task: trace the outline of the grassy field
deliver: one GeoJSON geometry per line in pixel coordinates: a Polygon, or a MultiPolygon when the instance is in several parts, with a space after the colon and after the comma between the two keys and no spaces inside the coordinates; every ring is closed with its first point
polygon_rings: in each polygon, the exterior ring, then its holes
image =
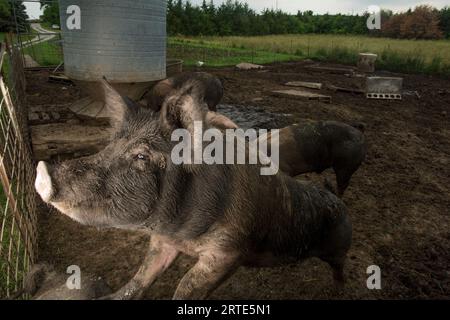
{"type": "Polygon", "coordinates": [[[185,65],[193,65],[200,61],[204,62],[208,66],[212,66],[216,67],[234,65],[244,61],[259,64],[265,64],[274,62],[299,60],[301,58],[294,54],[279,52],[271,52],[267,50],[255,50],[252,48],[225,46],[219,43],[207,42],[200,40],[193,40],[174,38],[169,38],[168,43],[168,50],[167,55],[171,58],[179,58],[184,60],[185,65]]]}
{"type": "MultiPolygon", "coordinates": [[[[171,37],[168,41],[168,57],[184,59],[186,65],[193,65],[200,61],[204,62],[206,66],[230,66],[244,61],[260,64],[288,61],[293,61],[307,58],[316,60],[355,65],[359,52],[369,52],[378,53],[377,68],[395,72],[436,74],[450,77],[450,40],[431,41],[419,40],[403,40],[357,36],[315,35],[280,35],[278,36],[240,37],[203,37],[199,38],[177,37],[171,37]]],[[[40,65],[57,65],[63,60],[60,46],[53,42],[45,42],[25,49],[25,53],[31,55],[40,65]]]]}
{"type": "Polygon", "coordinates": [[[426,73],[450,75],[450,40],[431,41],[419,40],[403,40],[357,36],[317,35],[278,35],[276,36],[241,37],[209,37],[195,38],[181,37],[171,38],[171,42],[185,43],[192,46],[199,45],[206,47],[213,47],[236,48],[242,50],[254,50],[260,52],[269,52],[297,58],[308,58],[326,61],[352,64],[356,62],[358,52],[370,52],[379,54],[378,67],[392,71],[426,73]]]}

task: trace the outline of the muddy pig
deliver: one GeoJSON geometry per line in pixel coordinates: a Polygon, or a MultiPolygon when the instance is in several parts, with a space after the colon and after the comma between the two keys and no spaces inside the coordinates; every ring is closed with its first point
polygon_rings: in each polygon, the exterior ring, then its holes
{"type": "Polygon", "coordinates": [[[165,100],[166,99],[184,85],[187,81],[194,80],[198,82],[200,98],[205,102],[210,110],[206,116],[205,121],[209,122],[215,127],[221,130],[230,129],[237,129],[238,127],[235,123],[228,118],[216,112],[216,108],[223,96],[223,87],[221,81],[216,77],[210,74],[203,72],[185,72],[159,82],[151,89],[149,93],[144,96],[140,103],[154,111],[159,112],[165,100]]]}
{"type": "Polygon", "coordinates": [[[221,81],[213,75],[203,72],[185,72],[166,79],[159,82],[152,88],[150,92],[143,97],[143,101],[145,101],[148,107],[156,112],[160,111],[165,99],[172,93],[181,88],[187,81],[194,80],[198,82],[199,97],[204,100],[210,111],[216,111],[216,107],[223,97],[223,87],[221,81]]]}
{"type": "Polygon", "coordinates": [[[33,300],[89,300],[96,299],[111,293],[112,291],[108,285],[101,278],[90,275],[82,275],[81,280],[81,288],[72,290],[67,287],[66,282],[70,275],[68,274],[57,272],[53,266],[43,263],[34,265],[24,279],[24,289],[17,295],[27,294],[31,296],[33,300]]]}
{"type": "MultiPolygon", "coordinates": [[[[192,138],[193,149],[205,142],[196,140],[195,123],[203,121],[209,108],[200,97],[199,82],[189,81],[164,103],[158,119],[154,117],[153,112],[121,97],[107,82],[103,82],[107,105],[115,116],[115,134],[104,150],[95,155],[54,164],[38,162],[35,187],[42,199],[79,223],[99,227],[112,227],[145,232],[152,236],[146,256],[133,279],[106,299],[140,299],[146,290],[174,261],[180,253],[195,257],[197,263],[181,278],[173,299],[205,299],[241,266],[255,267],[274,266],[298,262],[311,257],[317,257],[331,265],[335,281],[343,281],[344,262],[351,243],[352,229],[346,207],[340,199],[330,192],[312,184],[300,182],[284,174],[261,175],[261,165],[175,164],[170,155],[176,143],[170,138],[175,129],[185,129],[192,138]]],[[[230,142],[224,139],[225,147],[230,142]]]]}
{"type": "MultiPolygon", "coordinates": [[[[343,123],[332,121],[322,121],[318,122],[310,121],[304,121],[304,122],[281,129],[279,134],[280,170],[294,177],[301,174],[312,172],[320,173],[329,168],[333,168],[335,172],[338,190],[338,194],[342,196],[349,184],[351,177],[365,159],[367,148],[363,132],[365,127],[361,124],[355,124],[354,127],[343,123]]],[[[259,137],[260,141],[266,140],[269,135],[259,137]]]]}

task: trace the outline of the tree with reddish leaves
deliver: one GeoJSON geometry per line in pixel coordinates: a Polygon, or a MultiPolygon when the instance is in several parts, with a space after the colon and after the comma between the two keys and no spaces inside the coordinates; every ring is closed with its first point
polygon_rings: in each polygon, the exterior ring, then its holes
{"type": "Polygon", "coordinates": [[[393,38],[400,38],[401,36],[401,28],[404,22],[406,17],[406,13],[399,13],[401,14],[396,14],[391,16],[387,19],[382,19],[382,23],[381,32],[383,36],[393,38]]]}
{"type": "Polygon", "coordinates": [[[439,12],[435,9],[429,6],[424,5],[416,7],[412,13],[406,15],[402,24],[400,28],[400,34],[402,38],[415,39],[443,39],[443,33],[440,29],[439,24],[440,23],[439,16],[439,12]]]}

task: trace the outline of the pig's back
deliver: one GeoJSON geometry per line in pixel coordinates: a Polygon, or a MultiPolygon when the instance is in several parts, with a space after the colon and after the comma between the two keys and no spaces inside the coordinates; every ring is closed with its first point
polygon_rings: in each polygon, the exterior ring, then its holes
{"type": "Polygon", "coordinates": [[[314,171],[319,173],[330,166],[332,160],[327,136],[321,131],[321,126],[314,122],[303,122],[303,123],[289,127],[290,135],[295,143],[287,143],[287,147],[280,147],[280,158],[284,160],[284,156],[288,159],[295,158],[295,161],[289,160],[290,164],[293,168],[291,176],[314,171]]]}
{"type": "Polygon", "coordinates": [[[327,235],[331,233],[336,224],[345,217],[347,213],[346,208],[342,201],[332,193],[311,183],[297,181],[288,177],[285,182],[290,195],[283,204],[283,211],[276,218],[274,222],[275,228],[271,235],[272,241],[272,249],[275,254],[292,258],[295,260],[300,260],[315,255],[319,248],[326,241],[327,235]]]}

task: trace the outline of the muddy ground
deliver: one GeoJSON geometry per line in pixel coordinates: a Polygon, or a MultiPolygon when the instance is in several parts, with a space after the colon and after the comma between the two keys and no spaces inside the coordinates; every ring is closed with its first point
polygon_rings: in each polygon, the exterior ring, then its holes
{"type": "MultiPolygon", "coordinates": [[[[267,128],[283,126],[302,118],[365,123],[369,150],[366,162],[354,176],[344,198],[352,218],[354,229],[354,240],[345,271],[348,281],[344,290],[336,290],[332,285],[331,272],[323,262],[314,259],[298,265],[267,269],[250,269],[242,268],[212,295],[212,299],[373,299],[450,298],[450,81],[422,75],[402,75],[406,92],[402,101],[366,100],[363,95],[325,90],[321,92],[332,96],[332,104],[271,96],[270,91],[283,88],[286,81],[312,81],[344,87],[359,88],[362,79],[342,74],[320,73],[306,69],[307,62],[271,65],[263,71],[236,71],[232,68],[207,69],[223,80],[225,91],[224,103],[235,106],[246,114],[258,115],[261,111],[290,116],[274,117],[273,123],[263,123],[267,128]],[[371,265],[379,265],[382,272],[382,290],[368,290],[366,286],[366,268],[371,265]],[[410,91],[418,91],[420,98],[410,91]]],[[[53,264],[62,271],[70,265],[79,265],[84,272],[90,272],[102,277],[115,289],[126,283],[137,270],[147,244],[146,236],[115,230],[101,231],[80,225],[45,208],[40,215],[39,259],[53,264]]],[[[80,97],[78,89],[69,85],[47,83],[47,71],[28,73],[28,98],[31,106],[71,102],[80,97]]],[[[178,282],[194,261],[183,256],[149,289],[146,298],[166,299],[171,297],[178,282]]],[[[325,176],[333,177],[332,171],[320,176],[309,174],[298,178],[321,181],[325,176]]]]}

